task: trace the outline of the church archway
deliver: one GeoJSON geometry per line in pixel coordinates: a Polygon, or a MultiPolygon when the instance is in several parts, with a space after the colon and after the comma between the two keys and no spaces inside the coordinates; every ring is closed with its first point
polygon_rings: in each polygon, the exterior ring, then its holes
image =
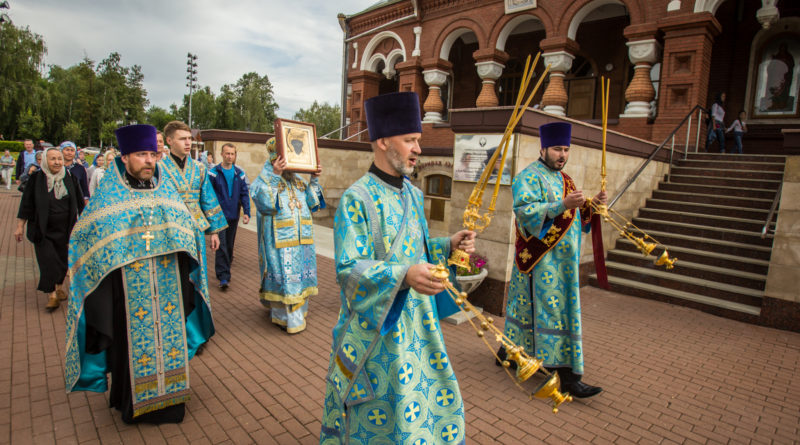
{"type": "MultiPolygon", "coordinates": [[[[496,44],[496,49],[503,51],[510,56],[497,83],[497,93],[500,106],[513,106],[518,95],[526,60],[529,55],[535,56],[539,51],[539,42],[547,37],[544,24],[537,16],[525,14],[515,17],[506,24],[499,34],[496,44]]],[[[532,89],[545,67],[544,61],[540,59],[539,63],[536,69],[536,76],[528,89],[532,89]]],[[[542,87],[531,103],[535,105],[539,103],[544,91],[542,87]]]]}

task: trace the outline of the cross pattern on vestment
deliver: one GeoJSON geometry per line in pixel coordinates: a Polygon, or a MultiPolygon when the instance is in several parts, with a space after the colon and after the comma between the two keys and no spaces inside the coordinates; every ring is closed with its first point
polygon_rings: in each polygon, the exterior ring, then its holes
{"type": "Polygon", "coordinates": [[[355,353],[355,348],[351,345],[348,344],[343,347],[343,351],[345,355],[351,362],[355,362],[355,356],[354,351],[355,353]]]}
{"type": "Polygon", "coordinates": [[[141,307],[140,307],[136,313],[133,314],[141,320],[143,320],[144,316],[146,316],[149,312],[143,309],[145,308],[141,307]]]}
{"type": "Polygon", "coordinates": [[[149,365],[148,364],[152,359],[145,354],[142,355],[142,356],[137,362],[145,366],[149,365]]]}
{"type": "Polygon", "coordinates": [[[384,421],[385,421],[387,416],[384,413],[377,409],[373,409],[367,419],[371,421],[371,422],[378,426],[383,425],[384,421]]]}
{"type": "Polygon", "coordinates": [[[181,353],[182,352],[175,348],[172,348],[172,349],[168,355],[173,359],[174,359],[181,354],[181,353]]]}
{"type": "Polygon", "coordinates": [[[167,306],[164,307],[164,311],[165,310],[171,315],[173,310],[176,309],[176,306],[171,303],[173,302],[168,302],[167,306]]]}
{"type": "Polygon", "coordinates": [[[404,246],[404,253],[408,256],[410,256],[414,254],[416,249],[413,245],[413,241],[410,239],[406,239],[403,244],[404,246]]]}
{"type": "Polygon", "coordinates": [[[526,262],[530,260],[532,257],[527,248],[525,248],[520,254],[520,258],[524,261],[526,262]]]}
{"type": "Polygon", "coordinates": [[[170,263],[170,261],[167,256],[163,256],[161,261],[160,262],[164,268],[167,268],[170,263]]]}
{"type": "Polygon", "coordinates": [[[415,402],[411,402],[405,410],[404,415],[408,421],[412,421],[412,422],[416,420],[420,411],[420,405],[415,402]]]}
{"type": "Polygon", "coordinates": [[[155,238],[148,229],[141,237],[141,239],[145,240],[146,244],[146,251],[150,251],[150,241],[154,239],[155,238]]]}
{"type": "Polygon", "coordinates": [[[410,381],[410,379],[413,374],[413,369],[408,363],[404,364],[400,371],[399,375],[399,379],[401,383],[406,384],[410,381]]]}
{"type": "Polygon", "coordinates": [[[452,424],[448,424],[442,432],[442,438],[449,442],[453,440],[454,440],[458,433],[458,428],[457,428],[452,424]]]}
{"type": "Polygon", "coordinates": [[[429,358],[429,362],[431,366],[438,370],[444,369],[444,368],[448,361],[447,356],[440,352],[436,352],[433,354],[433,358],[429,358]]]}
{"type": "Polygon", "coordinates": [[[547,304],[552,308],[556,308],[557,307],[559,303],[559,299],[558,298],[554,296],[550,296],[547,300],[547,304]]]}
{"type": "Polygon", "coordinates": [[[356,384],[354,388],[351,391],[351,398],[356,399],[363,397],[366,393],[365,389],[358,384],[356,384]]]}
{"type": "Polygon", "coordinates": [[[433,312],[429,312],[427,313],[426,313],[423,320],[423,324],[429,331],[433,331],[436,329],[435,324],[434,315],[433,317],[433,312]]]}
{"type": "Polygon", "coordinates": [[[137,261],[133,263],[132,262],[131,267],[136,271],[134,272],[138,273],[142,267],[144,267],[144,263],[140,262],[141,261],[137,261]]]}
{"type": "Polygon", "coordinates": [[[440,405],[445,406],[449,405],[454,398],[454,394],[450,391],[446,389],[442,389],[439,391],[439,395],[437,395],[436,400],[440,405]]]}
{"type": "Polygon", "coordinates": [[[551,272],[547,271],[542,274],[541,278],[544,283],[548,285],[552,283],[554,279],[554,275],[551,272]]]}

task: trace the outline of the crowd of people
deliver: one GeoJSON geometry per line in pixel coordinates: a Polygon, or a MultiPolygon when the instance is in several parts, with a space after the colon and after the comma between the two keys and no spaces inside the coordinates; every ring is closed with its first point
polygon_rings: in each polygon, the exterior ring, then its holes
{"type": "MultiPolygon", "coordinates": [[[[190,393],[188,366],[215,333],[209,292],[206,245],[215,251],[215,273],[219,289],[229,289],[237,226],[250,223],[251,199],[255,206],[260,274],[259,301],[270,310],[271,322],[290,335],[305,331],[310,298],[318,294],[312,213],[326,206],[318,168],[307,179],[289,169],[271,137],[265,146],[269,158],[252,184],[236,164],[237,146],[228,142],[221,147],[221,162],[213,167],[191,157],[192,135],[188,125],[174,120],[161,131],[149,125],[129,125],[116,130],[117,147],[99,155],[87,166],[71,141],[44,150],[44,164],[36,159],[32,141],[27,141],[15,168],[28,176],[19,208],[15,238],[21,242],[27,224],[27,238],[34,244],[40,271],[39,290],[47,294],[49,311],[68,299],[66,326],[66,390],[106,392],[111,374],[110,405],[119,410],[125,423],[182,422],[190,393]]],[[[466,229],[444,238],[429,237],[422,192],[408,181],[419,159],[421,130],[419,99],[415,92],[379,95],[364,103],[374,161],[368,172],[342,194],[334,219],[335,266],[342,304],[333,334],[321,423],[320,443],[400,443],[414,438],[419,443],[465,443],[464,407],[456,375],[449,362],[439,320],[459,309],[444,296],[444,283],[433,275],[434,264],[445,262],[454,248],[473,253],[476,233],[466,229]]],[[[549,124],[541,128],[541,158],[512,180],[518,240],[505,334],[562,376],[562,389],[578,397],[593,397],[602,389],[581,383],[583,364],[577,273],[581,233],[590,214],[588,200],[562,171],[569,157],[570,124],[549,124]]],[[[604,204],[605,193],[592,198],[604,204]]]]}

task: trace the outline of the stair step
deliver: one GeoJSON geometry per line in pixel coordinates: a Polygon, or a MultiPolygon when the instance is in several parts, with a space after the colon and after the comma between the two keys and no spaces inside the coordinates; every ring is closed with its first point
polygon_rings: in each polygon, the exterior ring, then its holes
{"type": "Polygon", "coordinates": [[[722,195],[695,193],[686,193],[663,190],[654,190],[652,199],[674,202],[683,202],[693,204],[715,205],[768,212],[771,206],[773,199],[741,198],[722,195]]]}
{"type": "MultiPolygon", "coordinates": [[[[701,250],[690,247],[685,247],[672,244],[668,244],[667,247],[671,255],[678,257],[680,262],[687,259],[691,262],[715,265],[722,267],[739,270],[746,270],[759,275],[766,275],[769,267],[769,260],[744,256],[736,254],[728,254],[720,252],[722,246],[717,246],[711,245],[717,250],[701,250]]],[[[627,252],[631,252],[637,255],[642,255],[632,242],[624,238],[619,238],[614,250],[618,250],[627,252]]],[[[769,258],[771,252],[768,248],[766,251],[752,250],[749,245],[742,248],[749,254],[760,253],[764,257],[769,258]]],[[[661,234],[656,235],[661,239],[661,234]]],[[[698,244],[692,243],[693,247],[698,244]]]]}
{"type": "Polygon", "coordinates": [[[668,180],[673,183],[694,184],[712,186],[720,186],[757,189],[761,190],[776,191],[782,180],[776,180],[747,179],[733,178],[722,178],[697,175],[690,175],[672,174],[668,180]]]}
{"type": "Polygon", "coordinates": [[[705,153],[689,153],[687,159],[692,160],[728,161],[749,162],[774,163],[780,163],[782,164],[786,162],[786,156],[782,155],[766,155],[760,154],[756,155],[740,154],[705,153]]]}
{"type": "Polygon", "coordinates": [[[685,213],[686,212],[702,215],[729,216],[743,218],[748,220],[765,221],[769,213],[769,209],[758,209],[703,203],[697,203],[675,200],[652,198],[646,199],[646,208],[685,213]]]}
{"type": "Polygon", "coordinates": [[[735,187],[685,183],[667,182],[660,182],[657,190],[685,193],[690,193],[712,195],[720,195],[741,198],[750,198],[773,201],[777,190],[771,190],[755,188],[735,187]]]}
{"type": "MultiPolygon", "coordinates": [[[[763,291],[766,283],[766,274],[747,272],[733,268],[729,268],[689,261],[676,254],[675,251],[670,251],[671,256],[679,258],[673,269],[668,272],[674,274],[717,282],[722,282],[741,287],[763,291]]],[[[666,270],[661,266],[655,266],[653,257],[645,257],[639,253],[626,250],[614,249],[608,252],[607,260],[618,263],[622,263],[651,270],[666,270]]]]}
{"type": "Polygon", "coordinates": [[[672,289],[680,290],[723,300],[760,307],[764,291],[701,278],[682,275],[661,269],[653,269],[625,264],[607,260],[606,264],[608,275],[631,279],[672,289]]]}
{"type": "Polygon", "coordinates": [[[687,159],[685,160],[679,160],[676,165],[682,167],[705,168],[715,168],[735,170],[748,170],[765,171],[784,172],[785,167],[785,163],[767,162],[752,162],[732,161],[716,160],[718,161],[687,159]]]}
{"type": "MultiPolygon", "coordinates": [[[[656,208],[645,207],[639,210],[639,218],[645,218],[692,224],[699,226],[715,228],[726,228],[749,232],[760,232],[763,228],[766,221],[766,217],[762,220],[757,220],[707,214],[696,213],[656,208]]],[[[774,217],[771,223],[771,227],[774,227],[774,217]]]]}
{"type": "MultiPolygon", "coordinates": [[[[663,287],[646,283],[642,283],[624,278],[609,276],[608,280],[613,290],[668,302],[670,303],[683,302],[697,303],[693,307],[710,312],[725,316],[725,311],[744,314],[756,317],[760,315],[760,307],[756,307],[683,291],[663,287]],[[720,309],[722,313],[714,309],[720,309]]],[[[589,276],[593,284],[596,285],[597,275],[593,274],[589,276]]],[[[756,322],[754,318],[751,322],[756,322]]]]}
{"type": "Polygon", "coordinates": [[[652,230],[670,233],[679,234],[697,237],[700,239],[712,239],[756,246],[761,246],[769,249],[773,242],[771,234],[762,239],[760,231],[748,231],[735,229],[712,227],[694,224],[678,222],[658,220],[646,218],[634,218],[633,223],[649,233],[652,230]]]}
{"type": "Polygon", "coordinates": [[[764,180],[771,181],[781,181],[783,177],[783,171],[778,172],[738,169],[726,169],[721,167],[711,168],[704,168],[683,166],[673,167],[671,174],[674,176],[677,175],[698,176],[719,178],[738,179],[764,180]]]}

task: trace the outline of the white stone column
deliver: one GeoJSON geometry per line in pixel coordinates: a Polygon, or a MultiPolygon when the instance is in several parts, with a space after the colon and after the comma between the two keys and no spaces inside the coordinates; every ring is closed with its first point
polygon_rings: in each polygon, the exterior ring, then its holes
{"type": "Polygon", "coordinates": [[[415,46],[413,51],[412,52],[412,57],[417,57],[421,55],[420,45],[420,41],[422,29],[421,25],[413,28],[413,31],[415,35],[415,46]]]}
{"type": "Polygon", "coordinates": [[[558,51],[542,54],[545,64],[550,66],[549,82],[542,99],[543,111],[559,116],[565,116],[568,97],[564,85],[564,81],[565,73],[569,71],[575,56],[565,51],[558,51]]]}
{"type": "Polygon", "coordinates": [[[444,104],[441,97],[441,87],[447,80],[448,73],[439,69],[423,70],[423,78],[429,88],[428,95],[424,103],[423,108],[425,114],[422,122],[427,123],[431,123],[442,122],[442,113],[444,110],[444,104]]]}
{"type": "Polygon", "coordinates": [[[667,12],[676,11],[680,9],[681,5],[681,0],[671,0],[667,6],[667,12]]]}
{"type": "Polygon", "coordinates": [[[496,81],[502,74],[505,65],[494,61],[476,62],[477,73],[482,80],[482,89],[476,101],[476,107],[493,107],[498,105],[499,103],[495,90],[495,85],[496,81]]]}
{"type": "Polygon", "coordinates": [[[638,118],[650,116],[651,110],[651,103],[655,97],[655,91],[650,76],[651,66],[661,58],[662,45],[653,39],[639,41],[625,42],[629,49],[629,57],[634,66],[634,76],[630,84],[626,90],[625,96],[627,103],[624,113],[620,115],[620,118],[638,118]]]}
{"type": "Polygon", "coordinates": [[[756,13],[756,17],[758,21],[764,29],[769,29],[770,26],[779,20],[780,16],[779,10],[776,5],[778,0],[762,0],[762,7],[756,13]]]}
{"type": "Polygon", "coordinates": [[[355,69],[358,67],[358,42],[353,42],[352,45],[353,45],[354,55],[353,59],[352,68],[355,69]]]}

